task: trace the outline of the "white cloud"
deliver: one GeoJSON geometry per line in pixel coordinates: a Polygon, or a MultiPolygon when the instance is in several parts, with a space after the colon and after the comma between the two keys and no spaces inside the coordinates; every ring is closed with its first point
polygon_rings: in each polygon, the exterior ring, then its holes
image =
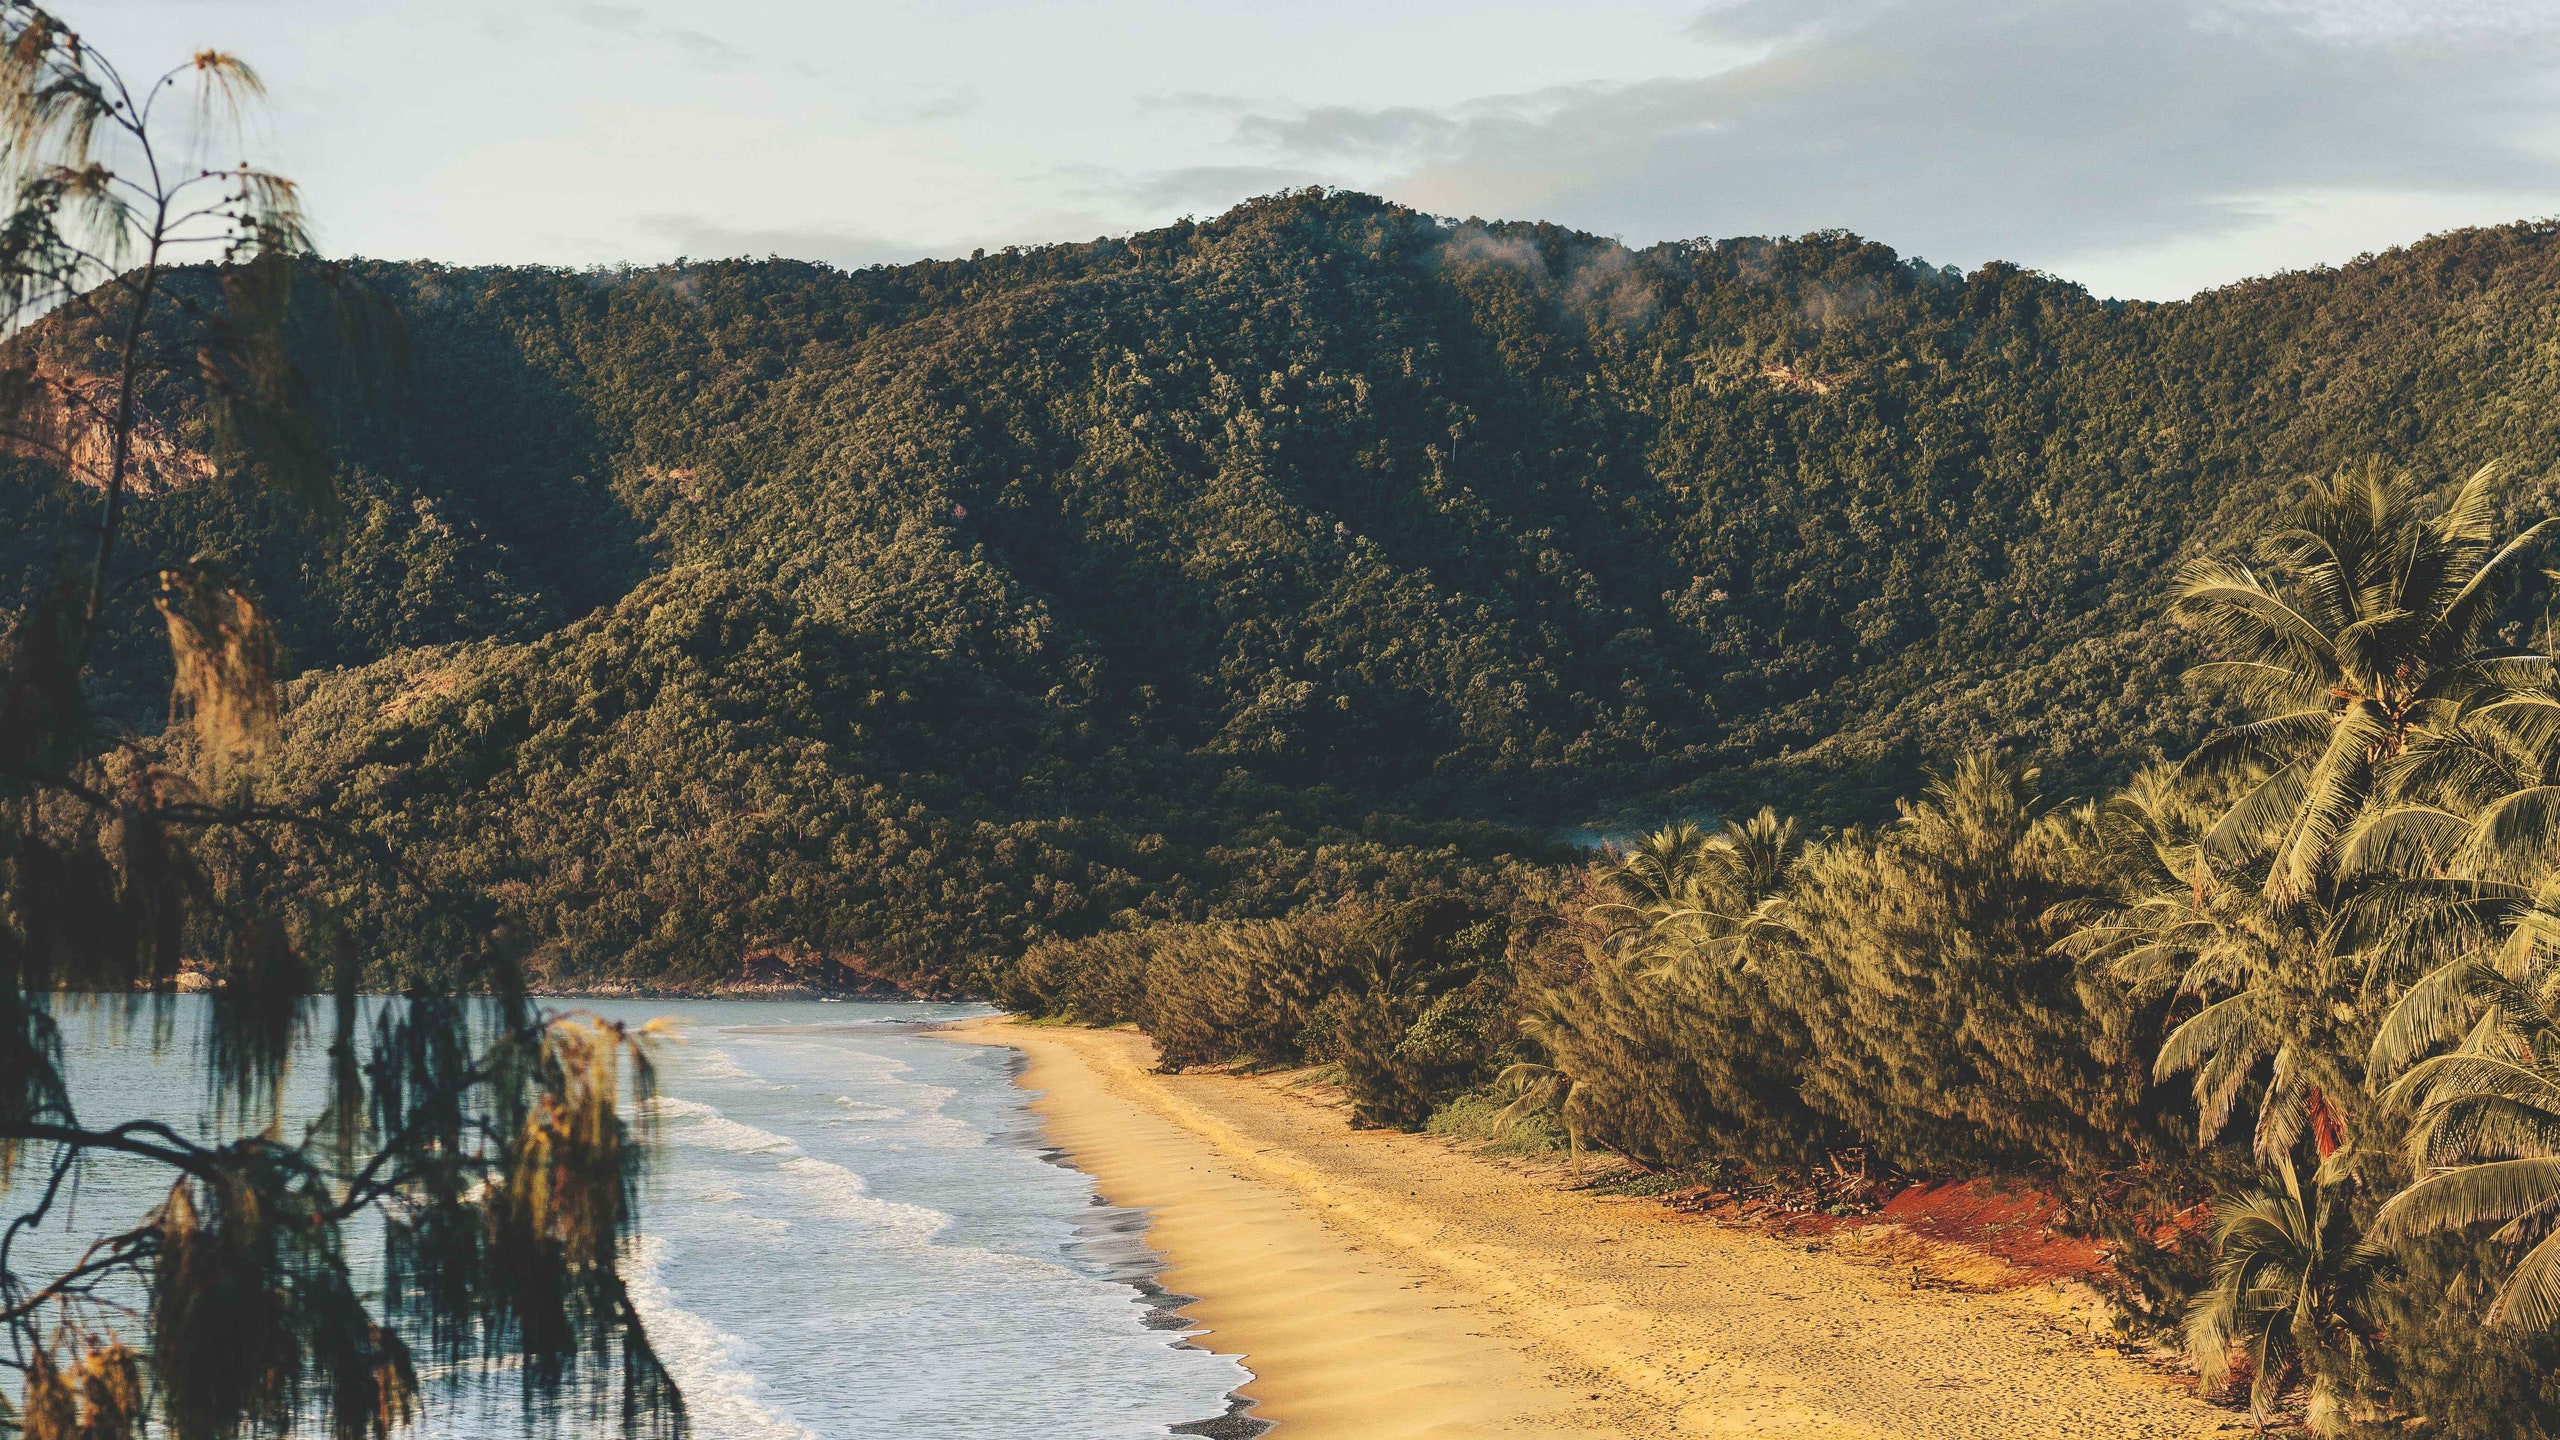
{"type": "Polygon", "coordinates": [[[1439,112],[1318,108],[1241,120],[1236,139],[1285,161],[1372,154],[1381,185],[1431,208],[1506,216],[1555,216],[1635,239],[1849,228],[1939,261],[2019,260],[2167,294],[2312,254],[2378,219],[2418,213],[2477,221],[2560,207],[2560,107],[2553,98],[2560,26],[2515,12],[2413,34],[2378,6],[2355,15],[2199,4],[2129,7],[2097,0],[1974,0],[1965,4],[1745,2],[1712,9],[1696,25],[1701,36],[1762,53],[1715,76],[1596,84],[1477,99],[1439,112]]]}
{"type": "Polygon", "coordinates": [[[277,97],[275,161],[305,181],[332,245],[369,254],[578,263],[772,248],[823,259],[882,258],[1124,231],[1302,183],[1370,189],[1438,213],[1552,219],[1629,241],[1848,228],[1941,263],[2005,258],[2080,278],[2102,293],[2173,295],[2270,268],[2344,259],[2434,229],[2560,210],[2560,2],[2298,0],[1728,0],[1700,11],[1698,0],[1299,0],[1287,7],[1207,7],[1176,0],[733,1],[717,13],[667,0],[66,0],[119,56],[217,42],[262,63],[277,97]]]}

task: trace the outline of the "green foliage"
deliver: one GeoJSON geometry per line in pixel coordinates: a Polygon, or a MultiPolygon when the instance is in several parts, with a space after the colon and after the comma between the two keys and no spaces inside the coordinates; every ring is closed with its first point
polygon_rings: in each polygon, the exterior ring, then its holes
{"type": "MultiPolygon", "coordinates": [[[[1310,1031],[1322,1000],[1335,989],[1347,963],[1344,951],[1359,918],[1348,914],[1327,913],[1286,921],[1237,922],[1218,926],[1170,927],[1149,958],[1145,989],[1135,1016],[1158,1043],[1162,1065],[1171,1068],[1241,1059],[1268,1064],[1295,1064],[1310,1059],[1310,1031]]],[[[1320,1037],[1314,1053],[1324,1053],[1320,1037]]]]}
{"type": "Polygon", "coordinates": [[[1593,876],[1573,924],[1547,934],[1540,972],[1550,977],[1523,1007],[1522,1036],[1543,1057],[1512,1072],[1524,1111],[1552,1106],[1569,1128],[1605,1134],[1611,1144],[1662,1165],[1684,1165],[1701,1153],[1737,1155],[1780,1166],[1806,1163],[1838,1135],[1832,1123],[1807,1106],[1797,1089],[1807,1041],[1800,1017],[1771,996],[1762,948],[1788,934],[1787,886],[1800,856],[1793,825],[1767,812],[1711,836],[1691,826],[1672,826],[1639,842],[1593,876]]]}
{"type": "Polygon", "coordinates": [[[2198,784],[2165,766],[2144,771],[2123,791],[2083,813],[2085,862],[2104,880],[2106,894],[2058,906],[2054,918],[2078,923],[2056,947],[2113,984],[2133,1006],[2166,1022],[2153,1070],[2160,1080],[2190,1075],[2201,1140],[2217,1140],[2263,1070],[2273,1079],[2258,1095],[2252,1146],[2261,1163],[2273,1167],[2292,1151],[2308,1126],[2319,1128],[2324,1157],[2355,1132],[2369,1014],[2355,1004],[2367,980],[2367,961],[2347,916],[2316,902],[2272,904],[2262,885],[2269,862],[2220,853],[2211,832],[2253,793],[2247,782],[2198,784]]]}
{"type": "Polygon", "coordinates": [[[2229,1375],[2228,1355],[2236,1343],[2251,1361],[2251,1417],[2263,1426],[2297,1368],[2311,1384],[2306,1427],[2315,1435],[2337,1435],[2345,1430],[2364,1346],[2350,1316],[2388,1263],[2388,1251],[2353,1234],[2348,1205],[2322,1187],[2307,1199],[2289,1159],[2277,1162],[2282,1187],[2267,1186],[2226,1198],[2217,1209],[2214,1230],[2216,1261],[2212,1281],[2196,1298],[2188,1316],[2189,1348],[2208,1391],[2220,1389],[2229,1375]]]}
{"type": "MultiPolygon", "coordinates": [[[[2508,1249],[2483,1237],[2442,1236],[2396,1247],[2394,1268],[2366,1291],[2360,1309],[2386,1342],[2366,1349],[2371,1387],[2391,1396],[2396,1410],[2426,1417],[2430,1432],[2455,1440],[2547,1440],[2560,1435],[2560,1332],[2520,1332],[2479,1323],[2497,1287],[2508,1249]]],[[[2386,1412],[2365,1416],[2351,1433],[2375,1438],[2408,1434],[2407,1419],[2386,1412]]]]}
{"type": "Polygon", "coordinates": [[[1512,1100],[1494,1087],[1482,1087],[1454,1095],[1434,1110],[1426,1126],[1430,1133],[1478,1144],[1492,1153],[1544,1157],[1566,1150],[1568,1139],[1554,1119],[1544,1115],[1522,1118],[1511,1116],[1512,1100]]]}
{"type": "MultiPolygon", "coordinates": [[[[1626,249],[1547,226],[1443,223],[1357,195],[1297,193],[1135,238],[848,274],[776,261],[595,274],[373,266],[364,278],[407,321],[415,388],[405,416],[363,426],[340,479],[352,523],[303,561],[290,514],[220,482],[137,499],[130,522],[159,550],[222,562],[267,600],[304,704],[356,721],[434,666],[490,710],[468,753],[403,760],[334,727],[288,726],[294,772],[350,824],[397,827],[421,862],[519,887],[557,975],[710,984],[760,945],[795,944],[913,983],[970,983],[976,957],[1145,919],[1269,916],[1358,889],[1321,857],[1355,841],[1531,856],[1549,826],[1779,800],[1817,821],[1872,820],[1959,753],[1999,741],[2081,793],[2191,742],[2226,713],[2173,685],[2190,639],[2152,623],[2191,547],[2277,511],[2292,476],[2386,447],[2423,475],[2492,449],[2532,476],[2556,453],[2536,372],[2474,358],[2528,347],[2551,303],[2552,235],[2529,226],[2450,237],[2341,271],[2260,281],[2175,306],[2103,305],[2064,283],[1997,265],[1958,277],[1842,234],[1626,249]],[[757,597],[768,638],[698,647],[693,674],[619,662],[668,590],[757,597]],[[647,724],[556,726],[556,713],[626,717],[656,708],[696,736],[666,765],[647,724]],[[586,772],[644,792],[678,843],[617,818],[586,772]],[[765,694],[728,749],[713,692],[765,694]],[[805,785],[827,797],[782,826],[770,800],[805,785]],[[614,873],[611,890],[562,876],[581,859],[614,873]],[[523,834],[474,797],[493,778],[523,834]],[[761,886],[770,858],[794,876],[780,897],[761,886]]],[[[99,702],[127,724],[156,726],[162,659],[114,636],[99,702]]],[[[394,974],[437,963],[395,928],[384,960],[394,974]]],[[[365,722],[394,751],[397,720],[365,722]]]]}
{"type": "Polygon", "coordinates": [[[2136,1030],[2123,997],[2069,957],[2052,953],[2048,911],[2091,890],[2070,817],[2043,810],[2032,773],[1975,755],[1872,837],[1854,832],[1806,855],[1788,899],[1793,943],[1771,948],[1761,961],[1773,999],[1801,1018],[1808,1041],[1800,1086],[1808,1103],[1879,1146],[1886,1157],[1920,1174],[1960,1174],[1991,1168],[2088,1175],[2173,1154],[2144,1079],[2147,1038],[2136,1030]]]}
{"type": "Polygon", "coordinates": [[[1638,842],[1601,870],[1578,908],[1581,923],[1556,933],[1548,972],[1563,975],[1526,1002],[1520,1032],[1542,1058],[1513,1072],[1525,1103],[1555,1107],[1567,1124],[1661,1165],[1723,1155],[1783,1168],[1818,1164],[1827,1150],[1862,1140],[1915,1175],[2028,1170],[2084,1178],[2176,1153],[2138,1059],[2145,1039],[2125,998],[2086,965],[2052,951],[2047,912],[2091,888],[2082,820],[2042,813],[2027,774],[1977,755],[1879,834],[1853,832],[1799,853],[1790,824],[1767,812],[1715,835],[1677,826],[1638,842]]]}
{"type": "Polygon", "coordinates": [[[1443,896],[1420,899],[1386,910],[1358,929],[1351,954],[1353,973],[1326,1046],[1354,1100],[1354,1122],[1420,1129],[1438,1100],[1485,1080],[1493,1039],[1488,1033],[1504,1003],[1507,976],[1501,969],[1507,935],[1501,919],[1485,917],[1469,902],[1443,896]]]}

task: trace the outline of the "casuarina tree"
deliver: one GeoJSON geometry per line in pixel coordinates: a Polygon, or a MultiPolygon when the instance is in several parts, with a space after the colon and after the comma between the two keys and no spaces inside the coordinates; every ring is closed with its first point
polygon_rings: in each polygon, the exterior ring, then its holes
{"type": "Polygon", "coordinates": [[[388,345],[358,287],[312,255],[291,182],[219,152],[260,83],[238,58],[207,50],[167,73],[134,80],[43,8],[0,2],[0,136],[11,188],[0,221],[0,432],[13,463],[51,469],[96,519],[64,546],[56,581],[8,615],[0,657],[0,1177],[17,1212],[0,1233],[0,1363],[15,1372],[12,1422],[30,1437],[207,1437],[322,1429],[345,1438],[388,1432],[424,1404],[421,1374],[485,1369],[518,1374],[528,1402],[616,1405],[625,1423],[681,1427],[681,1401],[652,1352],[618,1268],[644,1147],[622,1117],[651,1091],[648,1032],[591,1017],[546,1014],[526,996],[501,914],[409,879],[397,856],[265,800],[260,775],[281,723],[274,634],[255,597],[205,558],[133,553],[124,512],[136,493],[199,483],[265,487],[325,519],[333,464],[324,419],[388,345]],[[204,1070],[205,1117],[97,1113],[62,1045],[59,1016],[82,1007],[108,1011],[137,1045],[186,1046],[204,1070]],[[450,993],[362,997],[363,945],[333,918],[345,895],[391,887],[440,917],[457,963],[450,993]],[[85,690],[102,638],[148,606],[166,627],[181,725],[162,738],[112,734],[91,716],[85,690]],[[157,1168],[156,1201],[136,1215],[104,1216],[94,1195],[77,1218],[104,1231],[68,1266],[37,1266],[28,1235],[61,1222],[85,1172],[105,1157],[157,1168]],[[286,1074],[298,1062],[324,1070],[323,1104],[289,1105],[286,1074]],[[181,1004],[180,980],[211,993],[181,1004]]]}

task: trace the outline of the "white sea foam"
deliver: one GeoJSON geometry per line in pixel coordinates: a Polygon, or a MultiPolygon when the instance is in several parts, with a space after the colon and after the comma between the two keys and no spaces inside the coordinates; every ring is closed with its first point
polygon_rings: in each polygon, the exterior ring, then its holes
{"type": "Polygon", "coordinates": [[[910,1121],[938,1125],[949,1124],[976,1133],[968,1122],[945,1116],[944,1110],[957,1093],[948,1087],[891,1079],[882,1083],[880,1088],[901,1103],[895,1104],[843,1094],[831,1096],[832,1103],[855,1118],[910,1121]]]}
{"type": "Polygon", "coordinates": [[[936,1209],[883,1199],[870,1194],[868,1184],[859,1174],[843,1166],[804,1155],[797,1155],[782,1162],[779,1168],[829,1203],[833,1211],[849,1221],[875,1226],[896,1237],[919,1242],[929,1241],[950,1225],[951,1217],[936,1209]]]}
{"type": "MultiPolygon", "coordinates": [[[[797,1143],[785,1136],[732,1120],[711,1106],[699,1102],[663,1097],[654,1102],[662,1115],[683,1121],[668,1132],[674,1142],[733,1154],[782,1156],[777,1168],[845,1217],[902,1240],[928,1242],[951,1222],[942,1211],[875,1197],[862,1175],[842,1165],[809,1157],[797,1143]]],[[[720,1199],[745,1199],[738,1191],[723,1191],[720,1199]]]]}
{"type": "Polygon", "coordinates": [[[660,1122],[676,1121],[665,1134],[676,1143],[739,1154],[796,1152],[797,1145],[786,1137],[729,1119],[711,1104],[662,1095],[651,1100],[647,1107],[660,1122]]]}
{"type": "Polygon", "coordinates": [[[719,1113],[715,1107],[696,1101],[662,1094],[652,1098],[641,1108],[660,1119],[714,1117],[719,1113]]]}
{"type": "Polygon", "coordinates": [[[786,1137],[713,1114],[671,1133],[679,1142],[737,1154],[788,1154],[797,1151],[796,1143],[786,1137]]]}
{"type": "Polygon", "coordinates": [[[625,1279],[656,1351],[681,1389],[697,1432],[730,1440],[820,1440],[815,1432],[760,1402],[757,1395],[762,1388],[748,1364],[750,1357],[745,1342],[679,1305],[661,1275],[667,1244],[657,1237],[643,1236],[633,1243],[625,1259],[625,1279]]]}
{"type": "Polygon", "coordinates": [[[832,1097],[834,1105],[848,1113],[832,1122],[839,1126],[861,1127],[865,1133],[886,1144],[903,1149],[971,1149],[985,1146],[989,1137],[980,1127],[965,1119],[944,1114],[942,1109],[957,1093],[945,1087],[890,1080],[890,1093],[904,1104],[889,1104],[842,1095],[832,1097]]]}
{"type": "Polygon", "coordinates": [[[729,1052],[714,1048],[706,1048],[688,1056],[683,1068],[688,1079],[703,1080],[761,1081],[761,1077],[743,1067],[729,1052]]]}

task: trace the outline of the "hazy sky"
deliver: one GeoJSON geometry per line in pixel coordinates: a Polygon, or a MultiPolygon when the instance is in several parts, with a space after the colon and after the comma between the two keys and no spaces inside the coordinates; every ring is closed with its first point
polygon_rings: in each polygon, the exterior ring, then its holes
{"type": "Polygon", "coordinates": [[[850,265],[1130,231],[1296,184],[1367,189],[1439,214],[1555,220],[1629,241],[1849,228],[1940,264],[2009,258],[2120,296],[2169,297],[2271,270],[2337,261],[2451,227],[2560,213],[2560,3],[2195,3],[2079,0],[1580,0],[1261,0],[1257,3],[743,0],[60,0],[59,11],[132,71],[217,45],[261,68],[273,97],[257,156],[303,181],[331,254],[568,264],[777,253],[850,265]]]}

